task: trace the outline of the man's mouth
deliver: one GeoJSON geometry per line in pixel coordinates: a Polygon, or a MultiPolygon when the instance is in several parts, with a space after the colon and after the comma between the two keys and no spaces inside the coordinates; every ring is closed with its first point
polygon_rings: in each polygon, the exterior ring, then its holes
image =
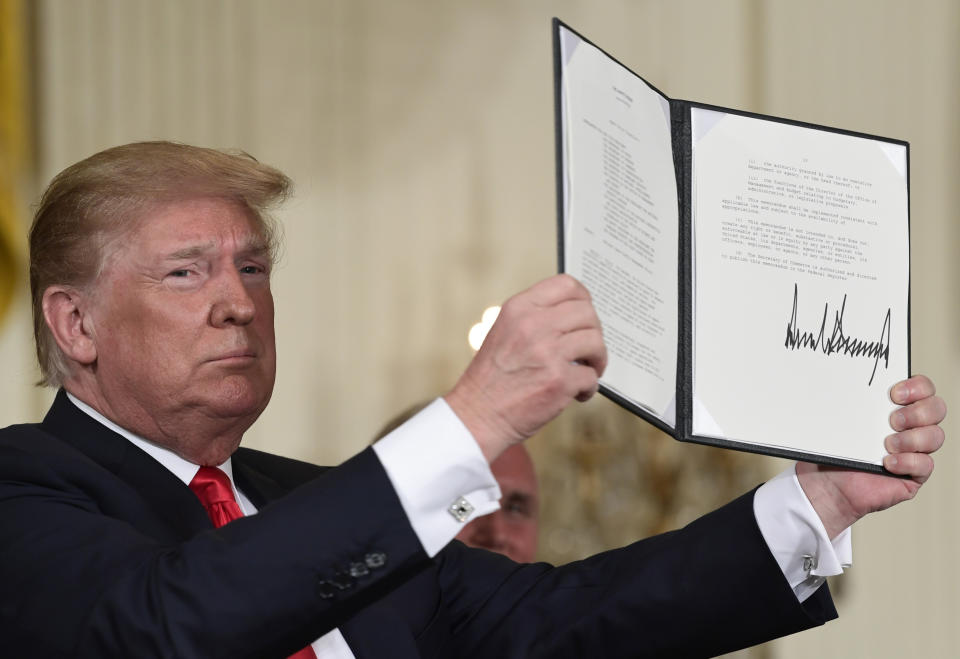
{"type": "Polygon", "coordinates": [[[222,363],[241,363],[251,361],[257,358],[256,352],[254,350],[248,348],[233,350],[218,355],[207,361],[222,363]]]}

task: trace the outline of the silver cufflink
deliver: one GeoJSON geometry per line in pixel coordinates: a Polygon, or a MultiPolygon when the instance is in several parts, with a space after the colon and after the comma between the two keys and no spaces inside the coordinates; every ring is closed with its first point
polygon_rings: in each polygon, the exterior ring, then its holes
{"type": "Polygon", "coordinates": [[[803,570],[808,573],[809,573],[818,566],[818,562],[814,556],[807,554],[802,555],[803,561],[803,570]]]}
{"type": "Polygon", "coordinates": [[[462,523],[466,522],[470,515],[474,511],[474,507],[462,496],[449,506],[448,511],[458,522],[462,523]]]}

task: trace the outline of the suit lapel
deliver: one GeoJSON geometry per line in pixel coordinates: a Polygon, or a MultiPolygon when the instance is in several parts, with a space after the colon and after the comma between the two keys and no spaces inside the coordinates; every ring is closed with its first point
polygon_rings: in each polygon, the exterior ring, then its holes
{"type": "Polygon", "coordinates": [[[259,509],[263,507],[272,501],[280,498],[289,492],[291,488],[284,486],[258,468],[248,460],[248,452],[242,448],[232,455],[233,474],[238,489],[259,509]]]}
{"type": "Polygon", "coordinates": [[[241,447],[232,456],[234,477],[238,487],[258,508],[287,494],[298,487],[320,476],[327,468],[300,461],[275,455],[252,449],[241,447]]]}
{"type": "Polygon", "coordinates": [[[179,540],[186,539],[212,526],[202,506],[195,496],[181,481],[162,465],[125,438],[106,427],[76,407],[66,396],[64,391],[60,390],[51,408],[42,423],[42,427],[79,451],[126,483],[144,503],[150,514],[158,518],[172,535],[179,540]]]}

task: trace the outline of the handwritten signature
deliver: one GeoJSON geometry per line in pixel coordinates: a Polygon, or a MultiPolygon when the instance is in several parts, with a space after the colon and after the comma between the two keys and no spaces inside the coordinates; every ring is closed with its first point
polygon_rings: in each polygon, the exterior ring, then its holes
{"type": "Polygon", "coordinates": [[[871,342],[845,335],[843,327],[843,319],[847,297],[845,293],[839,312],[835,312],[832,334],[826,339],[826,329],[829,310],[829,304],[825,302],[821,325],[817,334],[811,331],[802,331],[797,326],[798,287],[795,282],[793,298],[792,314],[786,328],[785,348],[789,350],[808,348],[815,351],[820,349],[825,355],[842,354],[852,357],[865,357],[874,359],[873,368],[868,385],[872,385],[879,361],[883,357],[885,369],[889,366],[891,312],[888,307],[878,340],[871,342]]]}

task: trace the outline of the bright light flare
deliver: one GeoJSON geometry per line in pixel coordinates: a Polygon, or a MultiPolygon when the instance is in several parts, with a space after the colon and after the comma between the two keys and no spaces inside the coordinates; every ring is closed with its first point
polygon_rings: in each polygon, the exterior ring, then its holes
{"type": "Polygon", "coordinates": [[[475,351],[479,350],[487,334],[497,318],[500,311],[500,306],[493,306],[484,310],[480,322],[472,326],[468,334],[468,341],[472,349],[475,351]]]}

